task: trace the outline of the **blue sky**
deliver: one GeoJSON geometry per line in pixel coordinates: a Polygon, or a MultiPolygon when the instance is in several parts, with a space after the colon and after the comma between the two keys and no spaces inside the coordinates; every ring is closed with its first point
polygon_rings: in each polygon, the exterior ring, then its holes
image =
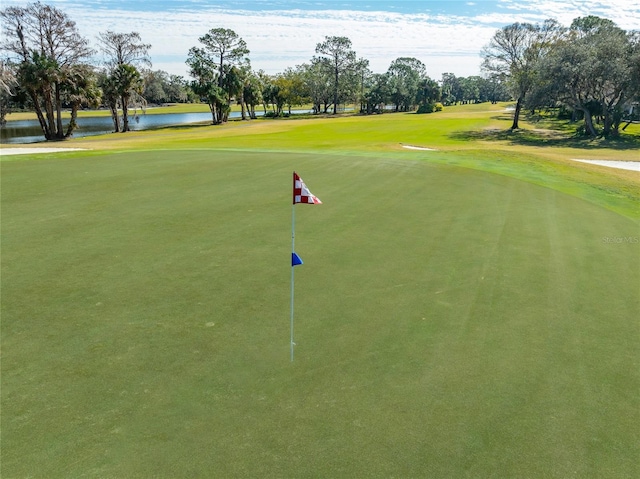
{"type": "MultiPolygon", "coordinates": [[[[487,0],[451,1],[412,0],[233,0],[41,0],[62,10],[76,23],[81,34],[94,44],[99,32],[110,30],[121,32],[138,31],[146,43],[150,43],[153,68],[188,77],[185,61],[189,48],[199,45],[198,38],[214,27],[231,28],[248,43],[252,67],[273,74],[309,61],[315,53],[315,45],[328,36],[348,36],[358,57],[369,59],[371,70],[384,73],[393,59],[404,56],[417,58],[426,65],[429,76],[439,80],[444,72],[465,76],[480,74],[480,51],[497,29],[514,22],[540,22],[553,17],[567,26],[576,17],[594,15],[609,18],[625,29],[640,29],[640,0],[563,0],[487,0]]],[[[32,2],[13,0],[2,0],[2,6],[25,5],[32,2]]]]}

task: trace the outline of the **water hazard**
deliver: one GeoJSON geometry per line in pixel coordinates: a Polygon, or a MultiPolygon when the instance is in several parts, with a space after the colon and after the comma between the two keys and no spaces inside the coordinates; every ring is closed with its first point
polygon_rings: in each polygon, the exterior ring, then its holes
{"type": "MultiPolygon", "coordinates": [[[[174,126],[211,122],[213,117],[208,111],[199,113],[178,113],[156,114],[144,114],[129,118],[130,129],[134,131],[174,126]]],[[[44,141],[44,136],[37,120],[32,120],[7,121],[6,126],[1,128],[0,144],[24,144],[40,142],[44,141]]],[[[110,133],[114,131],[111,116],[97,117],[77,118],[78,127],[73,134],[73,138],[77,138],[95,135],[110,133]]],[[[230,118],[241,118],[241,112],[230,112],[230,118]]],[[[296,114],[313,112],[311,110],[296,110],[291,112],[296,114]]],[[[256,111],[256,116],[263,116],[265,111],[256,111]]],[[[68,125],[68,119],[63,125],[68,125]]]]}

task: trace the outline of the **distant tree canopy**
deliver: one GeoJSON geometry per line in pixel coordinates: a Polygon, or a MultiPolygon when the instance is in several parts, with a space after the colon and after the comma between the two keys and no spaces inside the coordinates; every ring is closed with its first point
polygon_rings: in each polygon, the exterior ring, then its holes
{"type": "Polygon", "coordinates": [[[482,51],[484,70],[503,79],[513,97],[517,100],[512,129],[517,129],[520,111],[525,106],[530,108],[562,106],[572,112],[574,117],[581,116],[584,120],[585,133],[593,137],[602,134],[606,136],[618,134],[620,124],[638,102],[639,79],[638,32],[626,32],[609,20],[593,16],[575,18],[569,28],[562,27],[554,20],[548,20],[541,24],[513,24],[498,30],[490,42],[482,51]],[[596,127],[594,116],[602,126],[596,127]]]}
{"type": "Polygon", "coordinates": [[[192,89],[207,102],[211,110],[214,125],[227,121],[232,97],[242,95],[249,66],[246,56],[250,53],[245,41],[231,29],[215,28],[199,38],[202,47],[192,47],[189,51],[186,62],[190,69],[190,75],[194,78],[192,89]]]}
{"type": "Polygon", "coordinates": [[[331,36],[327,36],[323,42],[317,44],[315,49],[316,53],[320,55],[318,63],[325,70],[325,74],[330,82],[333,99],[333,113],[337,114],[338,104],[343,102],[352,97],[352,76],[356,69],[356,54],[351,47],[352,45],[351,40],[346,37],[331,36]]]}
{"type": "Polygon", "coordinates": [[[640,101],[640,32],[622,30],[610,20],[592,16],[576,18],[568,28],[551,19],[538,24],[514,23],[498,29],[482,51],[482,75],[459,77],[452,73],[444,73],[438,81],[427,76],[428,66],[414,57],[400,56],[391,62],[385,73],[371,72],[368,59],[357,57],[348,36],[328,36],[318,43],[309,61],[272,75],[251,69],[248,45],[235,31],[224,28],[213,28],[199,38],[199,44],[185,53],[191,80],[151,68],[150,45],[145,43],[139,33],[101,32],[96,40],[102,61],[95,61],[95,52],[77,30],[75,23],[57,8],[37,2],[23,7],[8,7],[0,11],[3,32],[0,94],[1,122],[15,105],[34,109],[46,140],[59,140],[69,137],[76,127],[77,110],[85,106],[103,105],[111,110],[115,132],[129,130],[129,109],[143,108],[147,104],[202,101],[210,106],[213,125],[227,122],[233,101],[240,105],[243,119],[256,119],[256,108],[261,105],[265,116],[290,115],[294,106],[310,105],[315,114],[337,113],[346,105],[354,105],[363,115],[391,111],[430,113],[446,105],[514,100],[516,104],[511,129],[516,131],[522,109],[557,108],[584,122],[584,133],[591,136],[619,134],[622,123],[631,121],[640,101]],[[71,120],[64,126],[62,117],[63,108],[71,110],[71,120]]]}
{"type": "Polygon", "coordinates": [[[534,87],[538,79],[538,66],[541,59],[553,44],[554,38],[562,35],[562,27],[554,20],[547,20],[543,24],[515,23],[502,28],[496,32],[488,45],[484,47],[481,54],[484,58],[483,69],[491,74],[504,78],[511,94],[516,101],[516,105],[513,122],[511,129],[517,129],[519,117],[526,96],[534,87]]]}

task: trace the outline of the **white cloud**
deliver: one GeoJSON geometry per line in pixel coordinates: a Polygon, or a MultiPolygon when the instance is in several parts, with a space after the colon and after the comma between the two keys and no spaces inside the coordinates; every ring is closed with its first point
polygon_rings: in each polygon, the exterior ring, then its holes
{"type": "Polygon", "coordinates": [[[307,62],[314,56],[316,44],[322,41],[325,36],[349,36],[358,55],[369,60],[371,69],[377,72],[385,72],[392,60],[402,56],[415,57],[425,63],[431,76],[438,79],[443,72],[453,72],[462,77],[479,73],[479,48],[488,41],[495,30],[494,26],[448,17],[430,17],[426,15],[406,15],[384,12],[328,11],[291,11],[263,12],[215,10],[192,12],[168,13],[138,12],[134,15],[127,11],[109,10],[86,11],[69,6],[66,10],[70,17],[75,19],[81,32],[93,41],[98,32],[107,30],[140,32],[144,41],[152,45],[151,54],[155,69],[162,69],[172,73],[186,75],[187,69],[185,62],[189,48],[199,45],[198,38],[214,27],[231,28],[248,43],[253,69],[262,69],[269,73],[281,72],[288,67],[307,62]]]}
{"type": "Polygon", "coordinates": [[[500,0],[501,7],[518,12],[509,23],[520,21],[537,22],[549,18],[553,18],[567,26],[576,18],[592,15],[598,16],[612,20],[621,28],[628,30],[640,28],[640,0],[613,0],[609,1],[595,0],[590,1],[576,0],[566,0],[562,1],[550,0],[531,0],[524,2],[517,0],[500,0]]]}
{"type": "MultiPolygon", "coordinates": [[[[384,11],[306,10],[252,11],[228,10],[210,7],[210,3],[204,2],[197,9],[153,12],[147,11],[134,12],[115,9],[110,1],[104,0],[102,8],[90,9],[77,0],[62,0],[55,3],[76,22],[81,33],[94,43],[98,32],[109,30],[122,32],[139,31],[144,42],[152,44],[151,55],[155,68],[186,76],[187,68],[184,62],[191,47],[199,45],[198,38],[214,27],[231,28],[247,42],[253,68],[275,73],[310,60],[315,53],[315,46],[327,36],[349,36],[358,55],[369,60],[371,70],[384,73],[393,59],[401,56],[414,57],[425,63],[430,76],[438,80],[443,72],[452,72],[459,76],[478,75],[480,62],[479,52],[499,27],[515,22],[540,22],[553,17],[567,26],[575,17],[593,14],[609,18],[625,29],[639,28],[640,24],[640,0],[607,1],[595,0],[589,2],[572,0],[560,2],[553,0],[498,0],[493,12],[470,17],[420,14],[404,14],[384,11]]],[[[3,0],[8,4],[24,4],[24,1],[3,0]]]]}

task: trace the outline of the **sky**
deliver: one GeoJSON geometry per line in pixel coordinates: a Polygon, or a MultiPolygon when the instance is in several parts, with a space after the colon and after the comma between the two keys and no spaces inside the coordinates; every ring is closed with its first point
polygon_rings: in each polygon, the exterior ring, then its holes
{"type": "MultiPolygon", "coordinates": [[[[480,74],[480,52],[499,28],[517,22],[540,23],[551,17],[567,26],[577,17],[594,15],[610,19],[625,30],[640,29],[640,0],[559,0],[471,0],[467,1],[401,0],[147,0],[41,0],[44,4],[54,5],[75,22],[81,35],[96,47],[98,32],[139,32],[143,41],[152,45],[150,54],[154,69],[189,78],[185,62],[189,49],[200,44],[198,38],[214,28],[228,28],[235,32],[247,42],[252,69],[275,74],[310,61],[315,54],[315,47],[327,36],[347,36],[358,57],[369,60],[371,71],[384,73],[394,59],[401,57],[413,57],[423,62],[430,77],[437,80],[446,72],[465,77],[480,74]]],[[[13,5],[26,6],[31,1],[1,0],[2,8],[13,5]]]]}

